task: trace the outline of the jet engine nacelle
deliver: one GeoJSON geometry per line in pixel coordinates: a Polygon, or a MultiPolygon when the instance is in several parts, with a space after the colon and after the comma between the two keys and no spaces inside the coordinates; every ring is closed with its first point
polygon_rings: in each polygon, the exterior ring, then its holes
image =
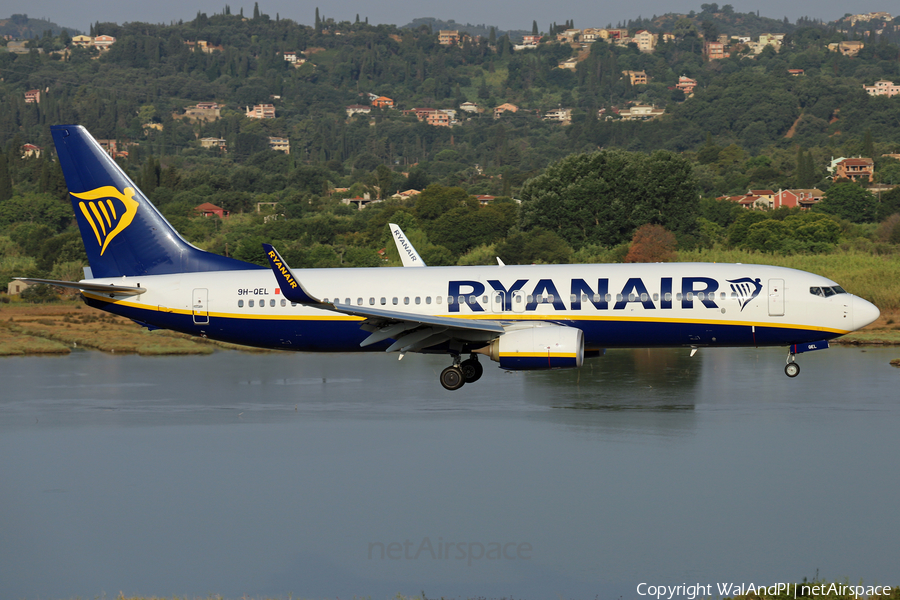
{"type": "Polygon", "coordinates": [[[580,329],[549,324],[537,323],[529,327],[508,331],[478,352],[489,356],[492,360],[500,363],[501,368],[512,370],[526,370],[568,368],[576,368],[582,366],[584,355],[583,333],[580,329]]]}

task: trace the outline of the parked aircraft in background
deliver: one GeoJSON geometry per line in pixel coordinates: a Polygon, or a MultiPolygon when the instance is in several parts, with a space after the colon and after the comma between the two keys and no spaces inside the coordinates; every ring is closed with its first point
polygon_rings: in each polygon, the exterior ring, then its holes
{"type": "MultiPolygon", "coordinates": [[[[291,270],[273,247],[264,245],[271,266],[267,268],[202,251],[183,239],[82,126],[62,125],[51,129],[91,267],[82,282],[27,280],[80,289],[87,305],[132,319],[141,324],[249,346],[313,352],[381,351],[449,354],[453,362],[440,375],[441,384],[452,391],[479,379],[483,372],[479,356],[489,357],[505,369],[580,368],[584,359],[611,347],[686,347],[787,346],[786,374],[797,376],[796,353],[827,347],[827,340],[863,327],[880,316],[876,306],[843,290],[835,281],[803,271],[762,265],[688,263],[553,265],[291,270]]],[[[409,244],[403,264],[425,264],[409,244]]]]}

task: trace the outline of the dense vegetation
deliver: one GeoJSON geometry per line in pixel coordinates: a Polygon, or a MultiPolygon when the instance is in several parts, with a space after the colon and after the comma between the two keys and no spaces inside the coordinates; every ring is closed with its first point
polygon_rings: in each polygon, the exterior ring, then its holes
{"type": "Polygon", "coordinates": [[[827,180],[825,168],[832,156],[872,156],[879,181],[900,184],[900,162],[883,154],[900,152],[900,98],[869,97],[862,87],[884,77],[900,82],[897,19],[879,34],[873,24],[825,24],[805,19],[792,24],[705,3],[697,13],[632,20],[628,26],[677,34],[650,54],[597,41],[584,50],[550,42],[534,50],[514,51],[509,35],[493,35],[443,48],[428,23],[408,28],[317,18],[312,28],[254,10],[252,15],[221,13],[171,25],[96,23],[89,32],[118,38],[108,53],[73,47],[69,54],[54,53],[69,45],[69,33],[49,31],[33,39],[29,55],[0,54],[0,287],[16,274],[78,278],[84,256],[49,135],[50,123],[83,123],[98,138],[116,139],[129,152],[122,165],[186,238],[206,249],[261,262],[260,241],[275,242],[293,267],[370,266],[396,262],[385,223],[399,222],[430,265],[492,263],[499,254],[506,262],[625,260],[633,232],[646,223],[661,225],[675,233],[681,251],[719,248],[781,255],[846,252],[893,257],[900,239],[900,189],[874,196],[857,184],[827,180]],[[716,195],[792,187],[820,187],[829,197],[811,214],[783,211],[745,213],[716,195]],[[703,59],[701,34],[762,31],[788,33],[781,51],[709,62],[703,59]],[[347,118],[345,106],[368,102],[367,94],[388,95],[401,107],[455,108],[469,100],[487,109],[452,128],[432,127],[398,110],[374,109],[370,115],[347,118]],[[600,118],[632,101],[666,107],[664,119],[642,123],[600,118]],[[387,200],[356,212],[339,198],[367,193],[380,198],[411,187],[425,192],[412,200],[387,200]],[[218,121],[194,123],[177,118],[186,106],[212,100],[224,106],[218,121]],[[867,46],[855,58],[827,51],[827,43],[863,38],[867,46]],[[207,200],[233,212],[228,220],[196,218],[192,208],[207,200]],[[245,105],[274,103],[278,118],[255,121],[244,116],[245,105]],[[574,108],[571,126],[542,120],[540,114],[559,105],[574,108]],[[268,135],[291,139],[290,156],[267,149],[268,135]],[[700,83],[690,99],[674,87],[682,74],[700,83]],[[200,148],[202,137],[224,137],[228,153],[200,148]],[[646,70],[650,84],[631,86],[622,70],[646,70]],[[297,69],[283,59],[282,52],[304,52],[309,61],[297,69]],[[521,109],[494,120],[491,108],[512,101],[521,109]],[[43,147],[41,157],[22,158],[25,142],[43,147]],[[576,70],[559,69],[559,61],[582,53],[576,70]],[[41,104],[25,104],[24,91],[42,89],[41,104]],[[208,54],[186,43],[200,40],[222,49],[208,54]],[[479,206],[472,194],[498,195],[490,205],[479,206]],[[258,203],[277,203],[275,210],[257,212],[258,203]],[[788,68],[804,68],[803,77],[789,77],[788,68]]]}

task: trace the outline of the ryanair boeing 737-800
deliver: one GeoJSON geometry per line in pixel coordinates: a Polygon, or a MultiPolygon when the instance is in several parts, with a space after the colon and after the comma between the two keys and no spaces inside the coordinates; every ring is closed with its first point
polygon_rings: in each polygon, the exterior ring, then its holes
{"type": "Polygon", "coordinates": [[[865,326],[880,316],[876,306],[843,290],[836,282],[808,272],[763,265],[689,263],[544,265],[455,267],[322,269],[290,269],[273,246],[265,245],[269,268],[205,252],[184,240],[82,126],[63,125],[50,128],[91,266],[82,282],[32,281],[80,289],[86,304],[128,318],[150,328],[163,328],[243,345],[310,352],[387,351],[449,354],[453,362],[439,375],[442,386],[453,391],[482,377],[479,356],[488,356],[506,370],[580,368],[585,357],[616,347],[704,347],[787,346],[786,374],[792,377],[800,373],[794,354],[828,347],[828,340],[865,326]]]}

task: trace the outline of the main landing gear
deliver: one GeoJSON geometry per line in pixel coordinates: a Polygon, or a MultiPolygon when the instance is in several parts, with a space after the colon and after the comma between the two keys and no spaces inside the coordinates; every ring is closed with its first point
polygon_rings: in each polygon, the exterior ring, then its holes
{"type": "Polygon", "coordinates": [[[787,376],[791,378],[795,377],[799,374],[800,370],[800,366],[795,361],[795,355],[793,352],[789,352],[784,371],[787,376]]]}
{"type": "Polygon", "coordinates": [[[452,391],[458,390],[466,383],[473,383],[479,379],[483,373],[483,367],[473,353],[468,360],[460,362],[459,355],[454,355],[453,364],[442,371],[440,375],[440,383],[446,389],[452,391]]]}

